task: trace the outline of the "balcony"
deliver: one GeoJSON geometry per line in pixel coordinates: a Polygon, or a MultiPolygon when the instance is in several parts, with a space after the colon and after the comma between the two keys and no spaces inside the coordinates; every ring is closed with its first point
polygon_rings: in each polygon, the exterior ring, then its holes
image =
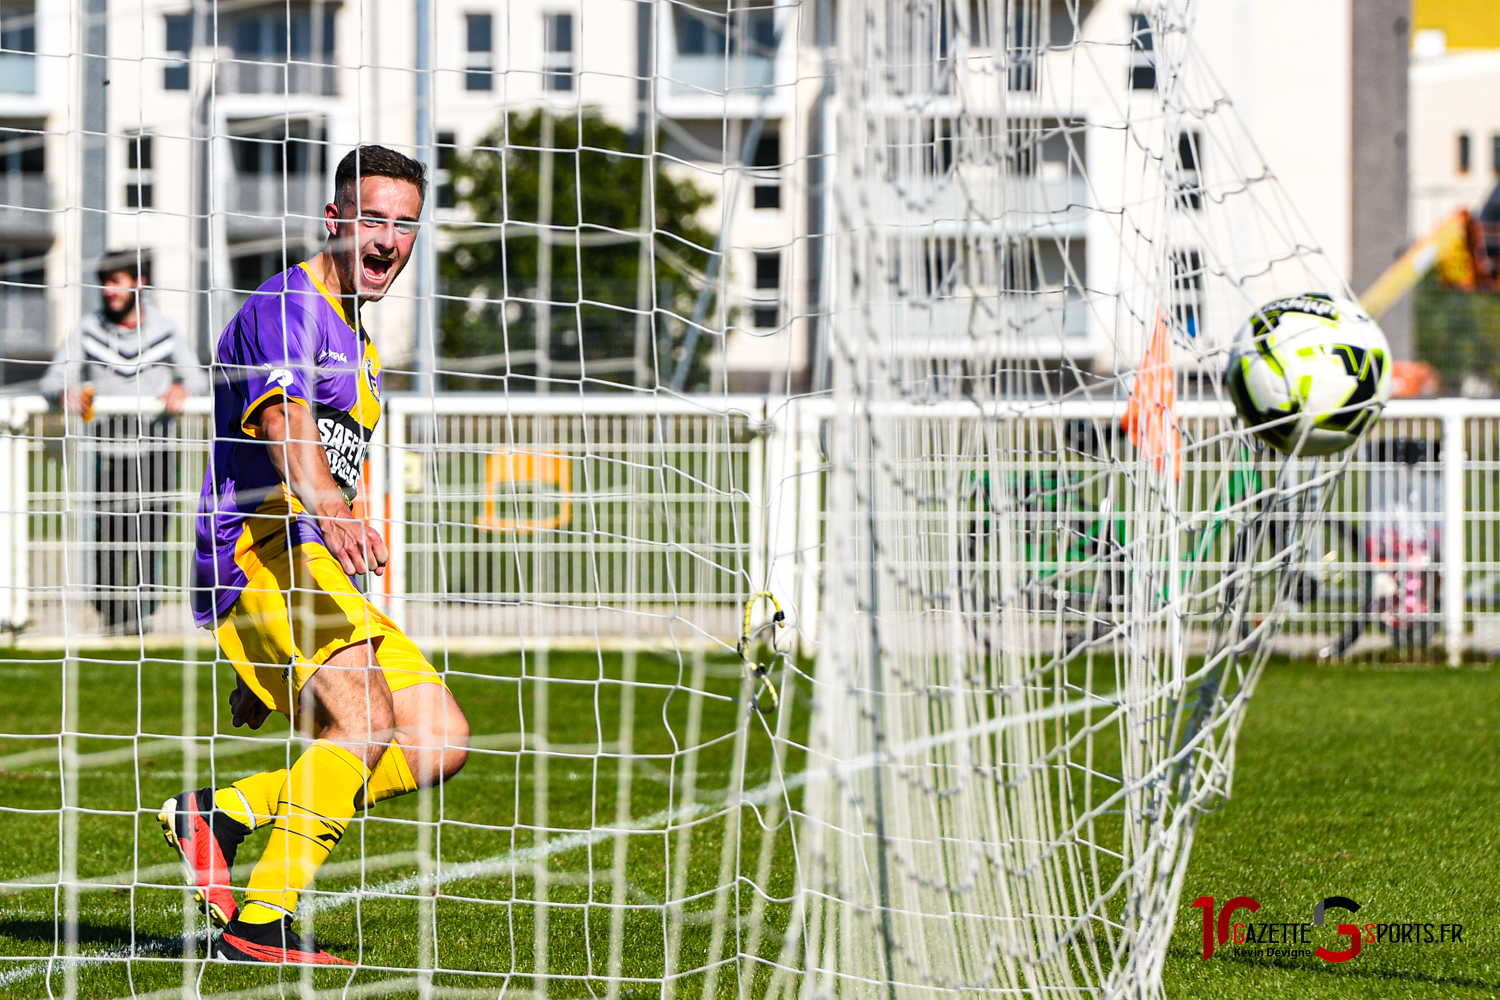
{"type": "Polygon", "coordinates": [[[1091,326],[1088,300],[1076,292],[1057,288],[1048,288],[1025,294],[982,294],[978,298],[960,295],[925,301],[912,301],[906,308],[893,347],[897,353],[910,357],[1009,357],[1054,358],[1070,354],[1079,355],[1080,346],[1086,342],[1091,326]]]}
{"type": "Polygon", "coordinates": [[[34,94],[36,90],[36,58],[33,54],[13,52],[2,52],[0,56],[0,93],[13,94],[34,94]]]}
{"type": "Polygon", "coordinates": [[[936,235],[949,236],[993,231],[1035,236],[1085,236],[1091,198],[1086,178],[1076,175],[1058,178],[1008,177],[997,180],[994,167],[961,167],[964,184],[952,176],[920,176],[913,178],[890,178],[889,184],[875,191],[871,217],[883,220],[894,229],[906,230],[914,226],[930,226],[936,235]]]}
{"type": "Polygon", "coordinates": [[[332,96],[338,96],[338,67],[308,62],[293,62],[237,60],[220,64],[218,72],[218,85],[220,93],[235,94],[262,94],[271,95],[290,94],[332,96]]]}
{"type": "Polygon", "coordinates": [[[678,54],[672,60],[669,71],[671,92],[675,94],[719,94],[770,87],[775,81],[775,58],[768,56],[751,54],[721,55],[686,55],[678,54]]]}
{"type": "Polygon", "coordinates": [[[775,119],[793,112],[788,85],[795,76],[795,43],[780,38],[785,26],[777,21],[777,8],[769,5],[745,7],[706,0],[700,5],[658,4],[658,27],[662,44],[658,47],[656,69],[666,84],[657,90],[658,111],[667,116],[685,119],[764,116],[775,119]]]}
{"type": "Polygon", "coordinates": [[[0,173],[0,240],[13,241],[30,241],[51,239],[54,231],[50,182],[44,174],[0,173]]]}
{"type": "Polygon", "coordinates": [[[0,357],[7,360],[38,361],[49,359],[52,353],[52,342],[50,324],[50,308],[46,293],[41,290],[20,290],[12,286],[0,288],[0,357]]]}
{"type": "Polygon", "coordinates": [[[224,218],[226,234],[231,241],[277,236],[285,230],[289,237],[300,237],[305,230],[318,224],[327,195],[328,178],[322,175],[237,174],[229,182],[225,193],[224,218]]]}

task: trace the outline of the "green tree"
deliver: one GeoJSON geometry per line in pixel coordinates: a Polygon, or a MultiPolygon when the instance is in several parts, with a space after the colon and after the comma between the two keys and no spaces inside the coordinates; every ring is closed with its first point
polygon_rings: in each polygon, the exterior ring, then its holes
{"type": "MultiPolygon", "coordinates": [[[[498,376],[520,376],[511,386],[528,390],[536,371],[539,317],[546,317],[547,355],[554,378],[586,377],[591,388],[633,384],[641,287],[639,281],[643,163],[637,140],[593,111],[547,119],[539,112],[511,113],[471,150],[454,155],[449,172],[458,208],[476,224],[449,224],[451,247],[440,256],[440,349],[448,389],[495,389],[498,376]],[[549,216],[552,247],[544,259],[539,244],[540,221],[549,216]],[[549,157],[552,176],[550,210],[542,202],[544,159],[549,157]],[[550,274],[543,289],[543,260],[550,261],[550,274]]],[[[691,183],[667,176],[658,158],[653,177],[651,255],[645,303],[655,379],[667,384],[683,349],[688,324],[714,238],[695,218],[714,198],[691,183]]],[[[706,380],[705,354],[712,337],[700,337],[688,386],[701,387],[706,380]]]]}
{"type": "Polygon", "coordinates": [[[1415,295],[1415,346],[1417,357],[1432,364],[1439,370],[1446,391],[1457,392],[1466,374],[1477,375],[1493,385],[1500,385],[1500,295],[1489,292],[1467,293],[1442,287],[1435,273],[1430,273],[1418,285],[1415,295]]]}

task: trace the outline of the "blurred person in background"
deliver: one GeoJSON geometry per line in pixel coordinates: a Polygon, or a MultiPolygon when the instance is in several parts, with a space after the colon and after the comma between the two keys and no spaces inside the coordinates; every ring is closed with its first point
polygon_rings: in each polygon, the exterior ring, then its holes
{"type": "Polygon", "coordinates": [[[101,260],[96,274],[102,287],[102,307],[86,316],[62,343],[40,383],[44,395],[84,421],[85,431],[78,454],[83,490],[96,496],[89,513],[94,554],[94,602],[108,634],[137,635],[150,631],[150,617],[158,604],[161,561],[176,505],[178,453],[172,427],[189,396],[206,394],[209,382],[189,339],[171,318],[151,308],[146,293],[150,270],[149,251],[129,250],[110,253],[101,260]],[[95,420],[95,397],[128,397],[139,402],[139,414],[113,414],[95,420]]]}

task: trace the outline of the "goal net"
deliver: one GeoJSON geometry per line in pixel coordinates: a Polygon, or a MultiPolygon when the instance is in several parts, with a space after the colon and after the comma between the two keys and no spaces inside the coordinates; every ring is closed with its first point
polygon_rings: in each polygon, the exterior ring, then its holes
{"type": "MultiPolygon", "coordinates": [[[[0,664],[11,698],[0,735],[0,797],[11,851],[0,862],[0,994],[87,996],[1158,996],[1197,819],[1230,790],[1236,730],[1287,603],[1303,598],[1319,514],[1340,500],[1342,459],[1288,460],[1262,448],[1235,418],[1222,382],[1230,337],[1258,306],[1282,294],[1347,291],[1285,199],[1195,42],[1196,19],[1225,16],[1179,0],[873,0],[865,3],[588,0],[578,5],[99,0],[67,5],[7,0],[1,8],[3,395],[0,400],[0,618],[14,640],[0,664]],[[359,143],[386,144],[426,163],[431,182],[411,263],[362,322],[382,356],[381,421],[369,434],[355,506],[390,548],[387,572],[360,580],[372,602],[424,650],[469,718],[468,764],[448,783],[360,810],[298,906],[296,919],[354,967],[243,966],[207,961],[213,932],[157,828],[163,798],[293,764],[306,738],[278,716],[257,732],[231,725],[231,663],[190,617],[198,495],[211,459],[218,335],[261,283],[320,251],[336,163],[359,143]]],[[[248,839],[232,874],[238,892],[264,842],[248,839]]]]}

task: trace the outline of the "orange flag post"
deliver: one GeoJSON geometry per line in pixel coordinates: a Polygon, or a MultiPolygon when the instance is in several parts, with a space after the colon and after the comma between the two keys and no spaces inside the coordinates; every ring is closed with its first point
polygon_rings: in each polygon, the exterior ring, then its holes
{"type": "Polygon", "coordinates": [[[1176,411],[1175,385],[1170,332],[1164,316],[1158,310],[1157,321],[1138,372],[1121,426],[1137,449],[1152,461],[1159,473],[1163,472],[1168,454],[1172,459],[1175,480],[1180,481],[1181,469],[1180,434],[1176,411]]]}

